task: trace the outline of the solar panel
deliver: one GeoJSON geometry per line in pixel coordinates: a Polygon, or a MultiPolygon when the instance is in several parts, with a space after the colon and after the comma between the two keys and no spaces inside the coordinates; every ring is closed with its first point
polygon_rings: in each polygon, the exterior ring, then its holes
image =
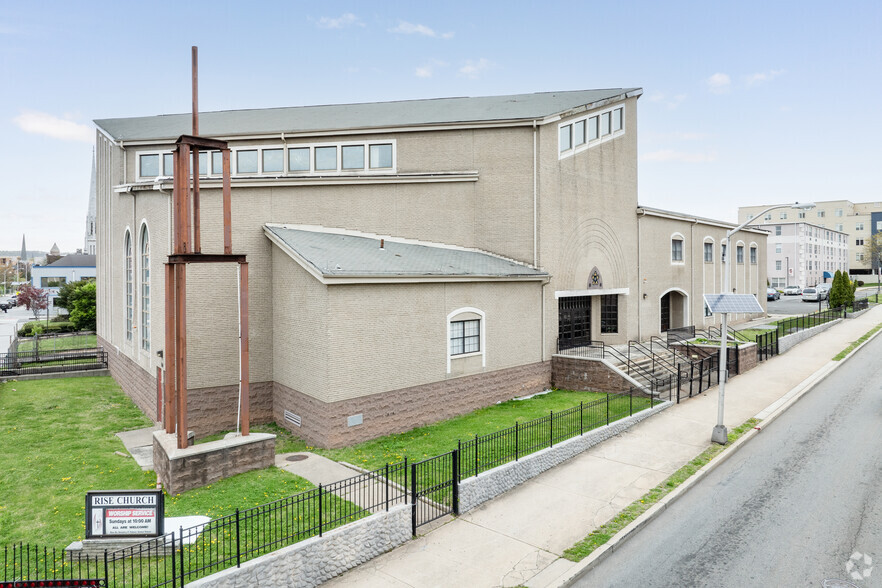
{"type": "Polygon", "coordinates": [[[705,294],[703,299],[712,313],[762,313],[763,309],[755,296],[751,294],[732,294],[723,293],[719,294],[705,294]]]}

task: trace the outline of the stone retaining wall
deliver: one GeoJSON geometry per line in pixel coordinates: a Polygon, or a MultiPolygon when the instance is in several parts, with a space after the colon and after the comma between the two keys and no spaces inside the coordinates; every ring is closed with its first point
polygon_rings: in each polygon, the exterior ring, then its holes
{"type": "Polygon", "coordinates": [[[177,448],[176,435],[158,431],[153,436],[153,449],[154,467],[160,481],[169,495],[181,493],[191,489],[201,487],[240,473],[273,466],[275,462],[275,435],[264,433],[252,433],[247,436],[239,436],[192,446],[181,449],[177,448]]]}
{"type": "Polygon", "coordinates": [[[668,401],[649,409],[563,442],[557,445],[526,456],[517,461],[502,465],[461,482],[459,486],[460,513],[464,513],[497,496],[504,493],[549,469],[573,457],[595,445],[624,431],[641,421],[673,405],[668,401]]]}
{"type": "Polygon", "coordinates": [[[807,329],[779,338],[778,347],[779,355],[788,351],[796,345],[826,330],[844,319],[836,319],[814,327],[807,329]]]}
{"type": "Polygon", "coordinates": [[[552,360],[552,385],[559,389],[599,391],[613,393],[623,392],[640,385],[627,379],[600,358],[586,358],[562,355],[553,355],[552,360]]]}
{"type": "Polygon", "coordinates": [[[256,586],[314,587],[411,539],[411,505],[400,505],[382,513],[375,514],[326,533],[321,537],[314,537],[244,563],[238,568],[233,567],[187,584],[191,588],[250,588],[256,586]]]}

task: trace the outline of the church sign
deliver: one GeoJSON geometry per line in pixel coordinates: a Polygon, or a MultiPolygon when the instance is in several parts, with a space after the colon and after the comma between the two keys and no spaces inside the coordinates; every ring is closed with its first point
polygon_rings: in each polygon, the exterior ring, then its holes
{"type": "Polygon", "coordinates": [[[114,491],[87,491],[86,502],[86,538],[155,537],[162,535],[164,531],[164,497],[161,490],[118,490],[114,491]]]}

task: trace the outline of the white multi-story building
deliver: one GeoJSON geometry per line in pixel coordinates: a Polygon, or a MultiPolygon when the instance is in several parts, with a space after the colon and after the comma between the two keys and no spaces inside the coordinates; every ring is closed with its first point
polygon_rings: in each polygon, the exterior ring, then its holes
{"type": "Polygon", "coordinates": [[[779,289],[793,285],[802,287],[815,285],[830,280],[837,270],[849,272],[849,242],[848,234],[805,222],[787,222],[770,225],[770,235],[768,239],[767,273],[770,286],[779,289]]]}

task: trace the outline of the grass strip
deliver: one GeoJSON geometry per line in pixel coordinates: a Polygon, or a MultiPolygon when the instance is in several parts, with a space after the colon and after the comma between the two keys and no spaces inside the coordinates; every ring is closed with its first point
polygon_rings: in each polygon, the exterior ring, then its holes
{"type": "Polygon", "coordinates": [[[857,340],[852,343],[842,351],[833,357],[833,361],[839,361],[845,358],[847,355],[861,344],[868,340],[872,335],[879,331],[882,327],[882,323],[880,323],[857,340]]]}
{"type": "Polygon", "coordinates": [[[640,499],[634,502],[605,524],[591,532],[588,536],[563,552],[563,557],[574,562],[578,562],[606,543],[614,536],[660,500],[679,486],[746,432],[757,425],[761,421],[753,418],[731,431],[728,436],[729,444],[725,445],[712,444],[698,456],[682,467],[660,484],[648,492],[640,499]]]}

